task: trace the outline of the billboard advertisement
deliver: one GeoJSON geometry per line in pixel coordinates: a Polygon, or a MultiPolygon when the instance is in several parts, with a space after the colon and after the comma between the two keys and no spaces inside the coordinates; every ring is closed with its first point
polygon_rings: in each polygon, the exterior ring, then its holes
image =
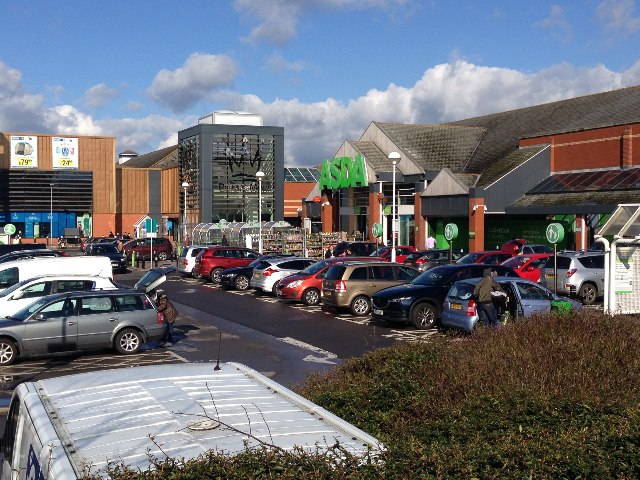
{"type": "Polygon", "coordinates": [[[37,154],[37,136],[10,136],[11,148],[11,153],[10,168],[37,168],[37,163],[38,159],[37,154]]]}
{"type": "Polygon", "coordinates": [[[70,169],[68,168],[77,169],[78,167],[78,139],[76,138],[52,137],[52,160],[54,169],[70,169]]]}

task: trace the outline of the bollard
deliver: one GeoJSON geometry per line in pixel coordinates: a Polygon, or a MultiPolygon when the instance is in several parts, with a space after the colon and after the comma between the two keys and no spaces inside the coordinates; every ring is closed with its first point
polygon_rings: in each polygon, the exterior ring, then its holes
{"type": "Polygon", "coordinates": [[[143,255],[141,255],[142,267],[142,269],[145,269],[146,267],[146,263],[145,256],[143,255]]]}
{"type": "Polygon", "coordinates": [[[157,253],[154,257],[154,267],[158,267],[158,256],[157,253]]]}

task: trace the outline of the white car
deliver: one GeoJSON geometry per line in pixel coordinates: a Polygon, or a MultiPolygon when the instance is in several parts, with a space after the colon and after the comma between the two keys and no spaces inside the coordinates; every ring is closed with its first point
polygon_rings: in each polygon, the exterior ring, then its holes
{"type": "Polygon", "coordinates": [[[11,315],[34,302],[44,296],[56,293],[61,293],[71,291],[84,291],[102,289],[104,290],[117,288],[112,279],[107,277],[87,275],[47,275],[24,280],[0,292],[0,319],[11,315]]]}
{"type": "Polygon", "coordinates": [[[310,258],[292,257],[278,257],[262,260],[254,267],[252,276],[250,280],[250,287],[254,289],[269,293],[273,293],[275,296],[279,282],[286,277],[297,273],[318,261],[310,258]]]}
{"type": "Polygon", "coordinates": [[[183,251],[177,258],[177,263],[176,267],[178,272],[184,275],[190,275],[197,279],[198,275],[193,271],[195,264],[195,259],[201,251],[207,248],[206,246],[195,246],[193,245],[185,247],[183,251]]]}

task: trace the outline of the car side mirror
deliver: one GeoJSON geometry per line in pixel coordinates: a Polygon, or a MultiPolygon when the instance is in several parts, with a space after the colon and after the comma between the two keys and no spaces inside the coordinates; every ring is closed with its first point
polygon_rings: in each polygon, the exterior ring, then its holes
{"type": "Polygon", "coordinates": [[[13,300],[17,300],[23,298],[24,294],[24,291],[18,291],[20,292],[16,292],[11,298],[13,300]]]}
{"type": "Polygon", "coordinates": [[[42,313],[40,313],[31,318],[33,318],[35,320],[40,321],[44,321],[46,320],[46,316],[42,313]]]}

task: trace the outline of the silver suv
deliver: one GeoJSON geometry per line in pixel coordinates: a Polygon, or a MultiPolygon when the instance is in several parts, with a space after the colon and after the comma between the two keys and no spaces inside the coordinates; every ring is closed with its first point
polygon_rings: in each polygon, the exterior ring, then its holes
{"type": "MultiPolygon", "coordinates": [[[[604,295],[604,254],[589,252],[558,252],[557,257],[557,293],[577,297],[586,305],[594,304],[596,299],[604,295]]],[[[556,278],[554,274],[554,257],[550,256],[541,269],[540,283],[552,291],[556,288],[556,278]]]]}

